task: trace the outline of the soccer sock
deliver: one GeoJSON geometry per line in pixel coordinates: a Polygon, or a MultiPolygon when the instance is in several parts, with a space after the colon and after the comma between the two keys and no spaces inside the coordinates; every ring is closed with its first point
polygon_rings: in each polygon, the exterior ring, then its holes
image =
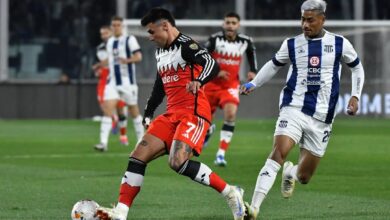
{"type": "Polygon", "coordinates": [[[109,134],[111,129],[112,124],[112,121],[111,117],[105,116],[103,116],[101,121],[100,132],[100,143],[107,145],[108,143],[109,134]]]}
{"type": "Polygon", "coordinates": [[[134,199],[137,195],[143,182],[146,166],[144,162],[130,156],[129,160],[127,170],[121,182],[119,198],[118,202],[124,204],[129,207],[132,205],[134,199]]]}
{"type": "Polygon", "coordinates": [[[293,178],[294,180],[299,181],[297,175],[297,173],[298,165],[294,165],[289,171],[289,173],[293,178]]]}
{"type": "Polygon", "coordinates": [[[193,180],[204,185],[210,186],[220,193],[222,193],[227,185],[226,182],[215,173],[206,165],[197,161],[187,160],[180,168],[177,172],[182,175],[187,176],[193,180]]]}
{"type": "Polygon", "coordinates": [[[119,119],[118,123],[120,130],[120,135],[126,135],[127,133],[127,119],[125,115],[119,115],[119,119]]]}
{"type": "Polygon", "coordinates": [[[266,163],[260,171],[257,180],[254,192],[252,199],[251,206],[255,208],[255,209],[259,209],[261,204],[271,188],[272,188],[278,172],[281,166],[276,161],[269,159],[267,159],[266,163]]]}
{"type": "Polygon", "coordinates": [[[225,121],[223,125],[222,129],[220,133],[220,145],[219,149],[220,149],[217,154],[218,155],[224,155],[229,146],[230,143],[232,138],[235,126],[235,122],[231,122],[225,121]]]}
{"type": "Polygon", "coordinates": [[[136,116],[138,117],[133,118],[133,123],[135,131],[137,138],[137,142],[141,140],[144,135],[144,128],[142,124],[142,116],[140,115],[136,116]]]}

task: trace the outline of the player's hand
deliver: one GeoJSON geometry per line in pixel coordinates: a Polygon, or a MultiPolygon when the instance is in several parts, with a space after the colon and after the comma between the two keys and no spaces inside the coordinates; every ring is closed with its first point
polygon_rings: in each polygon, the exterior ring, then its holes
{"type": "Polygon", "coordinates": [[[240,94],[245,95],[247,95],[253,91],[254,91],[255,87],[255,85],[253,83],[249,82],[244,84],[240,87],[240,94]]]}
{"type": "Polygon", "coordinates": [[[347,110],[347,114],[352,116],[356,114],[358,110],[358,106],[359,102],[358,98],[354,96],[352,96],[349,101],[348,103],[347,110]]]}
{"type": "Polygon", "coordinates": [[[230,73],[224,70],[222,70],[218,73],[217,77],[221,78],[225,80],[228,80],[230,75],[230,73]]]}
{"type": "Polygon", "coordinates": [[[95,63],[97,64],[92,65],[92,68],[94,72],[97,72],[101,66],[100,63],[95,63]]]}
{"type": "Polygon", "coordinates": [[[189,92],[195,95],[200,88],[201,87],[201,83],[198,81],[192,81],[186,84],[186,88],[187,92],[189,92]]]}
{"type": "Polygon", "coordinates": [[[247,80],[248,82],[253,80],[255,78],[256,74],[255,72],[248,72],[247,75],[247,80]]]}
{"type": "Polygon", "coordinates": [[[149,117],[143,117],[142,123],[145,129],[149,129],[148,128],[151,122],[151,118],[149,117]]]}

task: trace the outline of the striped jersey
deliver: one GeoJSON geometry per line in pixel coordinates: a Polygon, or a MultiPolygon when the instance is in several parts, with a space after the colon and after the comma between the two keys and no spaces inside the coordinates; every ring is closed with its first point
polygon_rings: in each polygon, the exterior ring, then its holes
{"type": "Polygon", "coordinates": [[[108,60],[110,72],[109,80],[115,80],[115,84],[119,86],[125,84],[136,84],[136,72],[134,63],[121,64],[119,58],[129,58],[135,53],[141,50],[141,49],[135,37],[131,35],[130,36],[122,35],[118,38],[114,36],[110,37],[107,43],[108,60]]]}
{"type": "Polygon", "coordinates": [[[281,47],[272,60],[276,66],[282,66],[289,62],[291,63],[289,69],[285,86],[280,95],[280,107],[289,106],[300,108],[302,112],[328,124],[332,122],[335,115],[335,110],[339,95],[340,80],[341,72],[341,62],[345,62],[350,67],[354,67],[358,65],[360,61],[355,50],[349,41],[342,36],[325,31],[324,37],[314,39],[306,39],[303,34],[285,40],[281,47]]]}

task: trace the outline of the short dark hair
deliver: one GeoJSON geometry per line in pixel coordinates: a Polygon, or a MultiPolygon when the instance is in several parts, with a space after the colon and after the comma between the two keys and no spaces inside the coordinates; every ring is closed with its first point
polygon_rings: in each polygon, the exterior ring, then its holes
{"type": "Polygon", "coordinates": [[[235,12],[227,12],[224,17],[225,18],[230,17],[234,17],[238,19],[239,22],[240,20],[240,16],[235,12]]]}
{"type": "Polygon", "coordinates": [[[99,28],[101,29],[106,29],[110,30],[111,29],[109,25],[104,25],[99,28]]]}
{"type": "Polygon", "coordinates": [[[114,15],[111,19],[111,21],[119,21],[123,22],[124,18],[123,20],[123,17],[115,15],[115,17],[114,15]]]}
{"type": "Polygon", "coordinates": [[[167,10],[160,7],[157,7],[153,8],[146,14],[142,17],[141,21],[141,25],[145,27],[147,25],[150,23],[154,23],[159,20],[164,19],[168,20],[168,21],[171,25],[175,27],[175,20],[172,14],[167,10]]]}

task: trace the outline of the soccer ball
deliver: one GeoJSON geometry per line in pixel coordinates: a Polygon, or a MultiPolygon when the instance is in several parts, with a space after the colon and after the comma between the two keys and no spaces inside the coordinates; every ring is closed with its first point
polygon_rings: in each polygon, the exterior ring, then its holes
{"type": "Polygon", "coordinates": [[[99,204],[92,200],[84,199],[86,200],[81,200],[76,203],[73,207],[71,214],[71,216],[72,220],[98,220],[98,218],[94,215],[96,214],[96,210],[99,206],[99,204]]]}

